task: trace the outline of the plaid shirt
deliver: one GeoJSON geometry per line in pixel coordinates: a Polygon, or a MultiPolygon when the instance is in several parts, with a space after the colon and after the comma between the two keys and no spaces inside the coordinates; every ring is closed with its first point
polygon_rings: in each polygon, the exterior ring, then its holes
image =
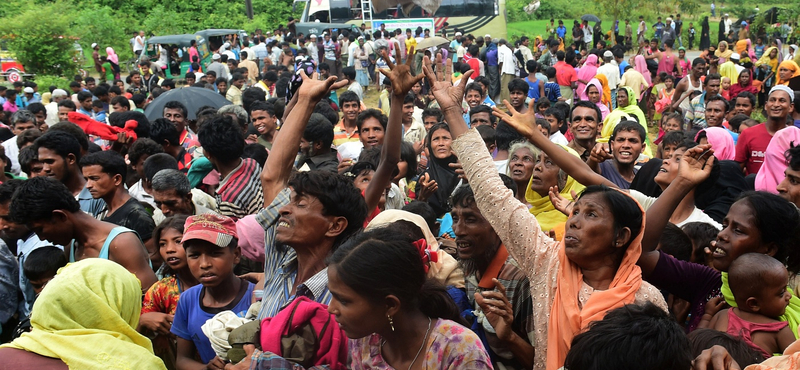
{"type": "Polygon", "coordinates": [[[257,214],[256,219],[265,230],[265,242],[266,250],[264,270],[264,293],[261,307],[259,311],[259,320],[274,316],[297,296],[305,296],[318,303],[329,304],[332,296],[327,287],[327,268],[320,271],[309,279],[298,285],[295,294],[291,294],[292,288],[297,277],[297,259],[295,251],[290,247],[283,245],[277,245],[274,240],[277,223],[280,216],[279,212],[280,208],[289,203],[291,190],[287,188],[280,192],[269,206],[263,209],[257,214]]]}
{"type": "MultiPolygon", "coordinates": [[[[529,343],[533,344],[535,335],[532,298],[530,294],[529,280],[513,258],[509,256],[498,274],[497,279],[506,289],[506,296],[513,309],[513,322],[512,327],[513,331],[529,343]]],[[[486,331],[487,338],[491,351],[495,353],[494,359],[496,360],[495,367],[509,369],[522,369],[521,365],[514,357],[510,350],[503,345],[493,332],[486,331]],[[498,367],[498,363],[503,365],[498,367]]],[[[480,280],[476,274],[465,276],[467,298],[478,313],[482,311],[474,298],[474,293],[487,290],[477,286],[480,280]]],[[[487,320],[483,327],[490,326],[487,320]]]]}

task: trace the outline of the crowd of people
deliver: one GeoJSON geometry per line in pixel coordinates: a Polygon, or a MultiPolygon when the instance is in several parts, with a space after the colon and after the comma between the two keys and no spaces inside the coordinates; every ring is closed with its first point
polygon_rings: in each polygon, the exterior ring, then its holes
{"type": "Polygon", "coordinates": [[[782,56],[782,39],[768,39],[777,47],[753,47],[748,38],[737,40],[733,52],[724,41],[691,61],[672,52],[682,22],[668,18],[653,41],[638,37],[640,49],[630,48],[630,24],[621,40],[605,40],[599,25],[573,45],[564,45],[565,27],[552,21],[548,39],[522,37],[516,42],[455,32],[451,44],[415,50],[430,30],[376,30],[359,35],[329,33],[302,36],[289,27],[217,45],[210,66],[194,65],[181,82],[164,78],[162,65],[144,58],[124,82],[117,77],[75,79],[68,92],[54,86],[42,95],[32,81],[0,89],[3,105],[0,154],[0,277],[1,369],[35,368],[258,369],[567,369],[632,368],[655,369],[789,369],[799,360],[800,299],[793,294],[800,284],[800,148],[800,67],[782,56]],[[229,105],[194,107],[168,100],[151,120],[143,111],[177,84],[183,89],[211,89],[229,99],[229,105]],[[379,97],[376,105],[364,97],[372,88],[379,97]]]}

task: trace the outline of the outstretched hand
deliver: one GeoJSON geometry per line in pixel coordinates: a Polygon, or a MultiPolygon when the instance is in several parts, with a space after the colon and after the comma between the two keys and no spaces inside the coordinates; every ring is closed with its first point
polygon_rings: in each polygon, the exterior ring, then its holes
{"type": "MultiPolygon", "coordinates": [[[[570,200],[564,197],[559,191],[558,186],[554,186],[549,188],[549,198],[555,209],[564,214],[570,216],[572,212],[575,202],[574,200],[570,200]]],[[[578,199],[578,196],[574,190],[571,190],[570,193],[573,199],[578,199]]]]}
{"type": "Polygon", "coordinates": [[[452,62],[449,58],[445,63],[442,62],[441,55],[437,55],[435,62],[438,67],[434,74],[430,58],[426,56],[423,61],[423,71],[430,84],[433,95],[439,104],[442,111],[450,109],[461,109],[466,84],[473,71],[471,70],[463,74],[461,79],[457,85],[453,86],[450,76],[452,75],[452,62]]]}
{"type": "Polygon", "coordinates": [[[526,138],[530,138],[536,135],[542,135],[535,122],[535,101],[532,99],[529,104],[529,108],[526,113],[519,113],[507,100],[503,100],[503,104],[507,107],[508,113],[502,111],[496,106],[492,108],[494,115],[514,128],[518,132],[526,138]]]}
{"type": "Polygon", "coordinates": [[[696,186],[709,178],[715,159],[713,154],[714,150],[712,149],[710,144],[705,144],[694,147],[685,151],[680,160],[678,176],[686,180],[692,185],[696,186]]]}
{"type": "MultiPolygon", "coordinates": [[[[407,58],[406,62],[401,64],[396,64],[392,62],[387,51],[383,50],[381,53],[382,58],[386,61],[390,71],[379,69],[380,74],[381,73],[392,82],[392,92],[395,97],[405,97],[415,84],[422,80],[424,77],[423,73],[413,77],[411,73],[412,58],[407,58]]],[[[395,48],[396,60],[400,62],[401,58],[399,48],[395,48]]],[[[414,49],[413,46],[409,51],[409,55],[413,55],[414,49]]]]}
{"type": "Polygon", "coordinates": [[[481,308],[489,322],[495,330],[498,338],[505,342],[510,342],[513,338],[515,334],[512,329],[513,321],[513,309],[506,295],[506,288],[496,279],[492,279],[497,289],[497,290],[474,293],[475,300],[481,308]]]}
{"type": "Polygon", "coordinates": [[[305,71],[301,71],[300,75],[303,81],[297,93],[298,98],[307,99],[313,101],[317,101],[326,96],[330,93],[330,91],[339,89],[345,86],[349,82],[345,79],[337,82],[337,76],[331,76],[324,80],[318,80],[316,71],[310,77],[306,75],[305,71]]]}

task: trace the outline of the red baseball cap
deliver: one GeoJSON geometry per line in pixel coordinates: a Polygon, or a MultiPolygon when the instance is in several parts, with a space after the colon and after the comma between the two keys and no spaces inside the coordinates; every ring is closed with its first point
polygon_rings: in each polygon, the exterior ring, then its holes
{"type": "Polygon", "coordinates": [[[202,214],[188,217],[185,223],[183,236],[181,242],[183,243],[189,240],[199,239],[213,244],[223,248],[229,246],[234,237],[238,239],[235,222],[229,217],[211,213],[207,214],[202,214]]]}

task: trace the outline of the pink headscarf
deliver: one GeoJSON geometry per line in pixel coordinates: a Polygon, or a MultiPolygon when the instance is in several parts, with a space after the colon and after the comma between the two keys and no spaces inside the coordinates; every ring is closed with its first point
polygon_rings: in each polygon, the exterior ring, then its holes
{"type": "Polygon", "coordinates": [[[119,64],[118,55],[117,55],[112,47],[107,47],[106,50],[107,55],[107,59],[111,62],[118,65],[119,64]]]}
{"type": "Polygon", "coordinates": [[[787,163],[785,153],[791,146],[800,144],[800,128],[793,126],[789,126],[775,133],[766,150],[764,161],[755,178],[755,189],[758,191],[766,191],[772,193],[777,194],[777,186],[784,180],[787,163]]]}
{"type": "MultiPolygon", "coordinates": [[[[597,56],[593,54],[589,54],[585,62],[578,72],[577,75],[578,80],[591,81],[597,74],[598,65],[597,67],[598,60],[597,56]]],[[[577,91],[581,92],[585,90],[586,85],[578,81],[577,91]]],[[[602,91],[602,88],[599,89],[602,91]]]]}
{"type": "MultiPolygon", "coordinates": [[[[592,78],[583,90],[579,90],[580,99],[583,100],[589,101],[588,90],[589,86],[595,86],[602,98],[603,92],[603,88],[601,82],[596,78],[592,78]]],[[[600,101],[596,103],[601,112],[602,118],[603,120],[610,112],[609,108],[604,104],[600,101]]]]}
{"type": "Polygon", "coordinates": [[[635,70],[641,73],[644,77],[648,84],[652,85],[651,76],[649,71],[647,68],[647,64],[644,55],[636,55],[634,62],[634,66],[635,70]]]}
{"type": "MultiPolygon", "coordinates": [[[[755,52],[753,46],[752,48],[752,43],[750,39],[748,39],[750,38],[746,39],[747,44],[746,53],[747,51],[749,57],[753,62],[757,60],[755,52]]],[[[740,55],[741,58],[745,55],[740,55]]]]}
{"type": "Polygon", "coordinates": [[[729,132],[723,128],[719,127],[709,127],[697,133],[695,140],[696,142],[703,132],[704,132],[708,142],[714,151],[714,156],[719,160],[734,160],[735,156],[735,146],[733,138],[729,132]]]}

